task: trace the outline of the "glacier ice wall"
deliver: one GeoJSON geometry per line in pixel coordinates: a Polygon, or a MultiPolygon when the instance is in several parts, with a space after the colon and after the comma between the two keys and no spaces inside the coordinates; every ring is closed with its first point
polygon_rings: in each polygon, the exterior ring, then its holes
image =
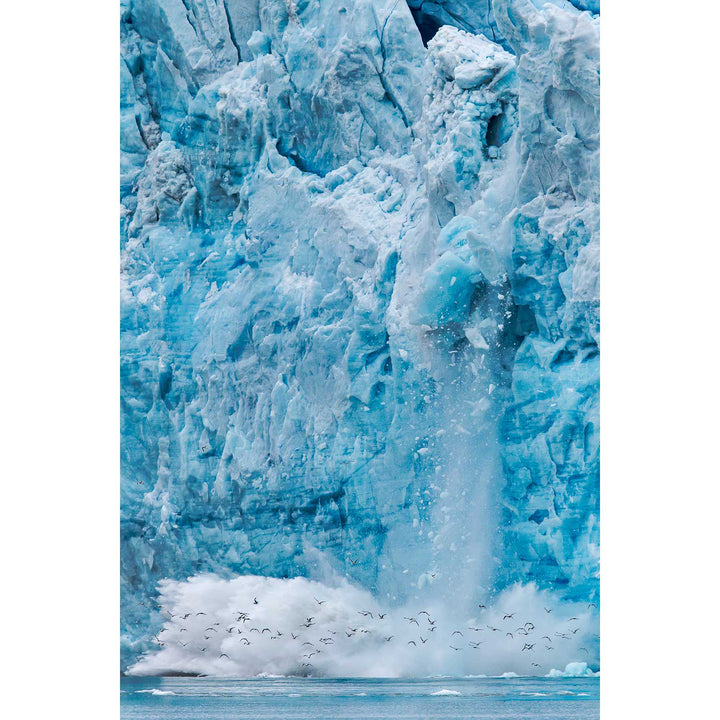
{"type": "Polygon", "coordinates": [[[559,592],[569,600],[595,600],[598,588],[598,8],[591,2],[518,0],[423,2],[392,0],[124,0],[121,5],[121,490],[123,666],[143,652],[163,620],[153,605],[158,582],[212,571],[223,578],[246,574],[353,582],[389,605],[423,597],[468,605],[522,579],[559,592]]]}

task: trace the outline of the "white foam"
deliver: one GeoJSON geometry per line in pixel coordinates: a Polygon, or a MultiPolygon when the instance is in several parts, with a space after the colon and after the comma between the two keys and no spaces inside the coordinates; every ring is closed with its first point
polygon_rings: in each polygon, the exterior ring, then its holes
{"type": "Polygon", "coordinates": [[[442,689],[438,691],[430,694],[433,696],[460,696],[462,693],[452,690],[446,689],[442,689]]]}
{"type": "Polygon", "coordinates": [[[148,693],[156,696],[175,695],[177,694],[172,691],[165,691],[158,689],[150,689],[148,690],[138,690],[137,693],[148,693]]]}

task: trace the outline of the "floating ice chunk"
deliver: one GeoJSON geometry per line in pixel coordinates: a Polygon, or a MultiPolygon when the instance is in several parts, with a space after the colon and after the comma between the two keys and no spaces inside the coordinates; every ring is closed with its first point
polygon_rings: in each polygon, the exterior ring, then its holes
{"type": "Polygon", "coordinates": [[[592,677],[598,674],[588,667],[587,662],[572,662],[567,664],[564,670],[553,669],[545,676],[548,677],[556,678],[577,677],[592,677]]]}

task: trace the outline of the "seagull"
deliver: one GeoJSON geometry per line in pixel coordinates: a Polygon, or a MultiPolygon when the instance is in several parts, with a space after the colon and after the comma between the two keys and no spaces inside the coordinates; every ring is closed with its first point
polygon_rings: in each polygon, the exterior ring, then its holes
{"type": "Polygon", "coordinates": [[[544,608],[543,608],[546,613],[548,614],[552,612],[552,609],[544,608]]]}
{"type": "Polygon", "coordinates": [[[419,625],[418,621],[415,618],[407,617],[402,618],[405,619],[409,621],[410,623],[414,623],[419,626],[419,625]]]}
{"type": "Polygon", "coordinates": [[[461,649],[456,647],[455,647],[451,645],[449,647],[454,650],[457,651],[461,649]]]}
{"type": "Polygon", "coordinates": [[[479,604],[478,607],[480,609],[486,609],[486,606],[482,604],[479,604]]]}
{"type": "Polygon", "coordinates": [[[427,641],[428,640],[421,637],[423,636],[420,636],[420,639],[423,644],[425,644],[427,641]]]}
{"type": "Polygon", "coordinates": [[[532,650],[534,648],[535,644],[529,644],[525,643],[523,649],[522,647],[522,651],[528,650],[532,650]]]}
{"type": "Polygon", "coordinates": [[[585,648],[584,647],[579,649],[582,651],[585,651],[589,656],[589,651],[585,648]]]}
{"type": "Polygon", "coordinates": [[[515,613],[511,613],[511,614],[506,613],[503,617],[503,620],[507,619],[511,619],[513,618],[515,613]]]}
{"type": "Polygon", "coordinates": [[[320,605],[324,604],[327,601],[323,600],[319,600],[316,598],[314,598],[316,602],[320,605]]]}
{"type": "Polygon", "coordinates": [[[381,620],[385,618],[383,617],[386,617],[387,613],[383,614],[378,614],[378,618],[381,620]]]}
{"type": "Polygon", "coordinates": [[[597,609],[597,605],[594,603],[589,603],[587,607],[589,610],[591,607],[597,609]]]}
{"type": "Polygon", "coordinates": [[[354,566],[358,564],[359,560],[357,559],[351,559],[350,562],[351,566],[354,566]]]}
{"type": "Polygon", "coordinates": [[[391,641],[391,640],[394,636],[390,635],[392,636],[385,637],[385,641],[387,642],[391,641]]]}
{"type": "Polygon", "coordinates": [[[293,639],[294,640],[298,638],[299,637],[291,632],[291,636],[293,639]]]}
{"type": "Polygon", "coordinates": [[[531,665],[535,667],[540,667],[540,665],[536,663],[532,663],[531,665]]]}
{"type": "Polygon", "coordinates": [[[460,634],[459,635],[464,637],[462,632],[461,632],[457,630],[451,634],[451,637],[456,634],[460,634]]]}
{"type": "Polygon", "coordinates": [[[508,633],[507,631],[506,636],[508,636],[512,639],[514,638],[513,634],[509,632],[508,633]]]}
{"type": "Polygon", "coordinates": [[[243,642],[247,645],[249,645],[252,643],[246,638],[241,638],[241,642],[243,642]]]}
{"type": "Polygon", "coordinates": [[[408,644],[411,644],[415,646],[416,646],[416,642],[414,641],[408,641],[407,645],[408,644]]]}
{"type": "Polygon", "coordinates": [[[225,657],[229,659],[229,656],[227,654],[223,653],[222,653],[218,656],[221,657],[225,657]]]}
{"type": "Polygon", "coordinates": [[[358,611],[358,613],[365,617],[370,616],[368,617],[372,618],[374,617],[371,611],[358,611]]]}
{"type": "Polygon", "coordinates": [[[499,631],[499,629],[488,625],[487,627],[492,631],[499,631]]]}
{"type": "Polygon", "coordinates": [[[256,604],[260,604],[259,603],[256,597],[254,597],[253,604],[258,605],[256,604]]]}
{"type": "Polygon", "coordinates": [[[198,612],[197,611],[196,616],[202,615],[206,615],[206,613],[204,612],[198,612]]]}
{"type": "Polygon", "coordinates": [[[417,613],[418,615],[423,614],[427,615],[429,619],[430,615],[429,612],[425,611],[427,610],[423,610],[417,613]]]}

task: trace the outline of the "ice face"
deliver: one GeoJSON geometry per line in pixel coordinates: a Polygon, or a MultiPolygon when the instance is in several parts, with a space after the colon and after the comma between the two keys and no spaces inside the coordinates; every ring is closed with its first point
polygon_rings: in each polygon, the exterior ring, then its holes
{"type": "Polygon", "coordinates": [[[467,607],[520,579],[557,590],[567,599],[591,601],[598,591],[598,18],[565,2],[415,3],[393,0],[224,0],[127,0],[121,13],[122,515],[123,665],[134,661],[163,621],[152,603],[158,581],[211,572],[225,578],[248,574],[285,578],[302,576],[331,585],[346,579],[389,607],[425,598],[467,607]],[[438,23],[417,24],[419,9],[438,23]]]}

